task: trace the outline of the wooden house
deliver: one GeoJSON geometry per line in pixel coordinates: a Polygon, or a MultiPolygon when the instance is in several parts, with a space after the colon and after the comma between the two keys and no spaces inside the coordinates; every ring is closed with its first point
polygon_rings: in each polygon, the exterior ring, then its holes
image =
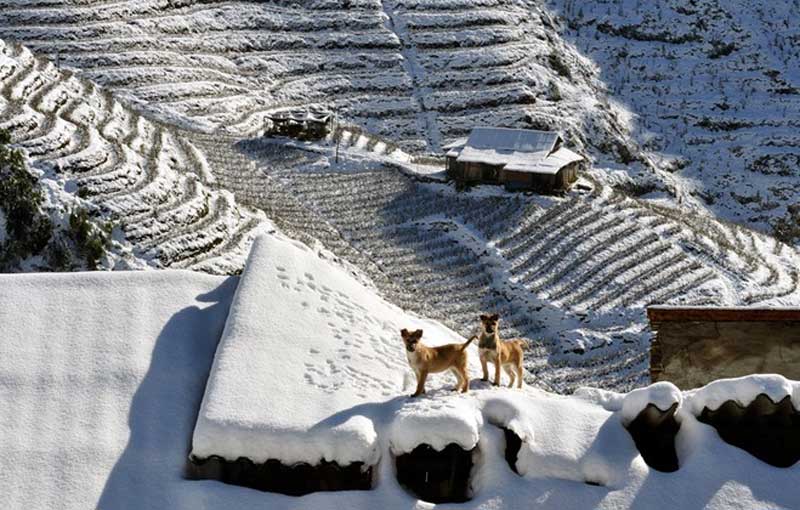
{"type": "Polygon", "coordinates": [[[558,133],[532,130],[481,127],[473,129],[469,137],[457,141],[445,146],[447,166],[447,174],[458,183],[467,184],[491,183],[504,185],[510,189],[531,190],[549,193],[568,189],[577,178],[578,170],[584,162],[583,157],[562,146],[562,140],[558,133]]]}

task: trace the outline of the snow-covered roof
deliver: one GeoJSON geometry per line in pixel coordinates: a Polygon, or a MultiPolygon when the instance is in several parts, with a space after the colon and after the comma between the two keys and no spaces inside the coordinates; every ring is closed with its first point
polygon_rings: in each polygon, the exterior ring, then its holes
{"type": "Polygon", "coordinates": [[[312,106],[304,108],[285,109],[272,112],[267,117],[272,120],[291,120],[300,122],[304,121],[321,122],[326,122],[332,117],[332,112],[324,108],[316,106],[312,106]]]}
{"type": "Polygon", "coordinates": [[[544,152],[552,152],[560,136],[555,132],[519,129],[486,127],[479,127],[472,130],[467,141],[467,146],[477,149],[489,149],[501,151],[509,151],[531,153],[544,152]]]}
{"type": "MultiPolygon", "coordinates": [[[[298,462],[318,463],[322,459],[346,464],[354,462],[375,463],[379,456],[377,423],[389,421],[396,408],[374,406],[412,391],[408,365],[400,333],[401,328],[424,329],[423,341],[429,345],[465,341],[461,337],[437,323],[419,319],[384,301],[343,269],[332,264],[301,243],[274,236],[264,236],[256,240],[236,294],[210,377],[194,434],[192,454],[200,458],[216,455],[232,460],[243,456],[260,463],[272,458],[291,464],[298,462]],[[350,411],[366,404],[373,404],[373,414],[350,411]]],[[[460,413],[438,411],[427,401],[415,401],[403,406],[404,426],[395,430],[392,447],[396,452],[412,449],[422,442],[443,447],[451,441],[471,449],[477,441],[477,412],[469,402],[460,413]]]]}
{"type": "Polygon", "coordinates": [[[448,151],[455,148],[461,148],[467,143],[468,137],[461,137],[449,143],[442,145],[442,149],[448,151]]]}
{"type": "MultiPolygon", "coordinates": [[[[326,508],[381,508],[393,510],[421,505],[397,484],[391,452],[403,451],[424,440],[438,446],[452,438],[467,438],[479,448],[471,477],[472,501],[451,507],[475,509],[558,508],[563,510],[589,508],[800,508],[800,492],[793,490],[800,475],[800,463],[788,468],[775,468],[724,442],[714,428],[697,421],[696,413],[731,399],[746,404],[763,392],[775,401],[789,396],[796,407],[800,402],[800,384],[775,376],[757,376],[716,382],[698,390],[679,392],[663,383],[627,395],[598,390],[579,390],[575,396],[554,395],[529,387],[517,391],[475,383],[469,395],[451,393],[452,376],[434,376],[425,397],[409,399],[411,376],[402,356],[394,365],[397,322],[425,329],[424,341],[434,343],[460,340],[444,327],[409,315],[377,298],[370,289],[345,279],[348,273],[310,250],[281,238],[258,241],[258,264],[253,257],[243,277],[225,278],[174,270],[158,271],[0,276],[0,485],[8,508],[177,508],[303,510],[326,508]],[[235,400],[216,403],[217,424],[238,430],[247,414],[236,406],[275,404],[273,424],[295,423],[281,440],[297,446],[292,436],[308,438],[316,449],[315,436],[359,417],[360,424],[330,439],[334,450],[338,441],[353,444],[349,431],[375,430],[379,467],[373,490],[316,493],[299,498],[184,477],[187,448],[213,359],[217,382],[223,370],[243,379],[244,395],[218,394],[235,400]],[[680,469],[673,473],[655,473],[643,460],[623,424],[650,403],[663,409],[677,402],[680,426],[676,440],[680,469]],[[503,432],[498,427],[512,429],[523,441],[517,460],[518,477],[505,463],[503,432]],[[290,332],[273,315],[279,310],[290,313],[281,320],[297,319],[306,329],[290,332]],[[320,406],[329,411],[341,405],[350,405],[312,424],[320,406]],[[236,337],[241,341],[252,334],[252,344],[237,343],[238,355],[224,341],[236,337]],[[272,318],[259,325],[247,316],[260,310],[272,318]],[[278,352],[270,342],[272,329],[288,352],[278,352]],[[321,390],[307,401],[308,385],[321,390]],[[337,405],[318,401],[323,394],[337,405]],[[259,377],[277,386],[261,385],[259,377]],[[290,377],[282,387],[278,377],[290,377]]],[[[254,453],[266,447],[239,434],[254,453]]],[[[254,409],[248,416],[261,420],[271,409],[254,409]]],[[[268,444],[275,451],[289,446],[268,444]]]]}
{"type": "Polygon", "coordinates": [[[559,148],[560,138],[556,132],[518,129],[481,127],[473,129],[469,137],[463,141],[458,140],[444,147],[448,151],[446,155],[452,157],[463,163],[480,163],[495,166],[500,166],[509,171],[554,175],[562,168],[571,163],[582,160],[581,156],[565,148],[559,148]]]}

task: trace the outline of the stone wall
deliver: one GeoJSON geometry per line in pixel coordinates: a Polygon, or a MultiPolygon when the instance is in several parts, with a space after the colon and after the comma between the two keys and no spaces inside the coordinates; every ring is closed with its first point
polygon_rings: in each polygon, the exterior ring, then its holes
{"type": "Polygon", "coordinates": [[[696,388],[716,379],[742,376],[754,373],[777,373],[794,380],[800,380],[800,309],[698,308],[658,307],[648,308],[648,316],[655,334],[651,347],[651,381],[670,381],[682,389],[696,388]]]}

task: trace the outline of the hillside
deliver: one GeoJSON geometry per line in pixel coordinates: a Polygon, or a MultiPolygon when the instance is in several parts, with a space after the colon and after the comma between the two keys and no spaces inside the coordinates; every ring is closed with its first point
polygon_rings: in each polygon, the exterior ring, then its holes
{"type": "Polygon", "coordinates": [[[636,148],[628,147],[626,129],[616,108],[604,101],[596,67],[558,37],[549,11],[535,2],[440,0],[369,0],[293,2],[185,1],[148,0],[117,2],[54,2],[32,3],[0,2],[0,38],[13,39],[102,85],[157,115],[208,130],[223,128],[238,135],[252,135],[262,128],[264,114],[277,107],[313,103],[328,104],[347,120],[400,143],[405,149],[436,152],[443,142],[465,134],[476,124],[561,128],[573,144],[595,146],[613,155],[617,149],[629,159],[636,148]]]}
{"type": "Polygon", "coordinates": [[[718,217],[745,224],[771,234],[790,244],[800,244],[800,135],[800,25],[795,21],[800,5],[797,0],[776,1],[754,0],[705,0],[653,2],[618,0],[610,2],[577,2],[573,0],[553,0],[554,16],[560,20],[560,33],[586,56],[601,65],[600,79],[607,84],[610,94],[634,113],[630,131],[652,160],[669,158],[675,161],[662,166],[674,172],[667,182],[684,201],[712,211],[718,217]]]}
{"type": "MultiPolygon", "coordinates": [[[[240,271],[253,237],[275,228],[314,247],[322,247],[391,302],[468,335],[481,311],[499,311],[504,335],[528,337],[534,346],[526,358],[531,383],[563,393],[588,384],[625,391],[644,383],[649,336],[642,308],[649,303],[724,304],[800,304],[800,257],[792,246],[709,214],[742,220],[728,196],[783,183],[786,200],[769,212],[769,223],[790,212],[794,176],[763,176],[749,183],[744,159],[723,151],[740,146],[761,157],[779,136],[789,144],[774,153],[791,154],[790,121],[753,130],[717,130],[705,121],[688,131],[704,130],[708,142],[695,148],[673,131],[708,106],[687,104],[683,118],[673,118],[664,103],[677,110],[681,91],[700,97],[712,81],[692,88],[662,77],[672,96],[647,84],[649,67],[690,61],[703,70],[710,40],[614,27],[636,11],[632,2],[591,6],[502,1],[351,1],[347,5],[319,0],[301,6],[288,2],[0,2],[0,37],[6,38],[0,58],[0,127],[8,128],[49,191],[54,208],[76,201],[116,228],[106,268],[175,267],[230,274],[240,271]],[[570,145],[595,163],[572,192],[562,197],[536,197],[483,187],[459,194],[450,186],[408,176],[361,137],[344,138],[342,161],[336,164],[329,144],[301,147],[259,140],[265,114],[279,107],[317,102],[337,108],[341,120],[412,154],[429,154],[478,124],[560,129],[570,145]],[[631,37],[641,54],[611,79],[608,66],[631,37]],[[723,165],[739,184],[729,187],[712,165],[723,165]],[[666,50],[687,52],[679,58],[654,58],[666,50]],[[721,194],[714,203],[696,198],[707,192],[721,194]],[[718,138],[720,150],[706,150],[718,138]]],[[[640,6],[641,23],[655,26],[672,11],[640,6]]],[[[790,110],[796,95],[770,90],[790,110]]],[[[748,52],[772,42],[755,38],[755,25],[748,52]]],[[[767,220],[747,221],[763,230],[767,220]]]]}
{"type": "Polygon", "coordinates": [[[98,86],[35,55],[23,47],[0,42],[0,128],[10,131],[14,144],[24,150],[28,160],[44,186],[52,214],[64,216],[71,207],[83,206],[116,229],[115,242],[108,264],[119,269],[153,266],[185,267],[217,273],[229,273],[240,269],[252,238],[265,222],[263,213],[240,207],[230,192],[217,189],[203,157],[191,143],[183,130],[143,116],[98,86]]]}

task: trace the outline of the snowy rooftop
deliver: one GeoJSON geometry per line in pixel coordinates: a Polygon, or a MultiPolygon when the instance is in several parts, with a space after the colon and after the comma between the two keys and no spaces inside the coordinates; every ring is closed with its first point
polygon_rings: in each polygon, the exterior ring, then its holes
{"type": "Polygon", "coordinates": [[[416,430],[437,419],[448,421],[448,442],[442,443],[434,426],[413,440],[398,434],[393,449],[410,450],[423,441],[443,446],[452,440],[469,449],[477,442],[476,412],[470,407],[461,409],[460,414],[397,398],[411,391],[407,361],[399,331],[403,328],[424,329],[424,341],[429,344],[464,342],[462,338],[440,325],[414,317],[389,304],[364,287],[346,271],[331,264],[300,243],[273,236],[265,236],[256,240],[236,294],[226,328],[221,340],[195,430],[192,455],[201,458],[217,455],[232,460],[243,456],[259,463],[272,458],[286,463],[332,461],[344,464],[355,462],[375,463],[380,455],[375,422],[400,409],[405,419],[398,431],[416,430]],[[393,401],[383,410],[370,405],[393,401]]]}
{"type": "Polygon", "coordinates": [[[556,175],[558,170],[571,163],[582,160],[581,156],[565,148],[559,148],[561,140],[556,132],[518,129],[482,127],[473,129],[469,137],[444,146],[448,151],[447,156],[456,157],[459,162],[481,163],[496,166],[501,166],[510,171],[556,175]]]}
{"type": "Polygon", "coordinates": [[[696,420],[699,412],[731,400],[745,405],[760,394],[800,405],[800,383],[768,375],[720,381],[686,393],[664,382],[625,395],[587,388],[572,396],[558,396],[527,387],[517,391],[475,384],[467,396],[450,393],[451,376],[434,378],[425,397],[409,400],[410,379],[395,327],[422,327],[429,343],[461,340],[442,326],[408,315],[385,302],[322,255],[280,237],[260,239],[242,278],[221,278],[180,271],[92,273],[53,275],[0,275],[0,321],[4,325],[0,353],[0,481],[8,508],[269,508],[274,510],[336,508],[410,508],[421,505],[396,483],[391,455],[426,441],[438,447],[452,440],[477,447],[471,479],[472,499],[458,508],[759,508],[799,508],[800,494],[794,488],[800,474],[800,464],[777,469],[722,441],[715,429],[696,420]],[[379,472],[374,490],[311,494],[298,498],[183,477],[188,447],[201,399],[204,404],[196,427],[206,427],[205,448],[248,448],[247,456],[354,455],[342,450],[345,445],[364,455],[376,455],[379,472]],[[663,410],[675,405],[681,426],[675,441],[681,469],[672,473],[655,472],[644,461],[625,426],[650,403],[663,410]],[[511,429],[523,440],[516,465],[521,477],[512,472],[504,458],[505,439],[498,425],[511,429]]]}

